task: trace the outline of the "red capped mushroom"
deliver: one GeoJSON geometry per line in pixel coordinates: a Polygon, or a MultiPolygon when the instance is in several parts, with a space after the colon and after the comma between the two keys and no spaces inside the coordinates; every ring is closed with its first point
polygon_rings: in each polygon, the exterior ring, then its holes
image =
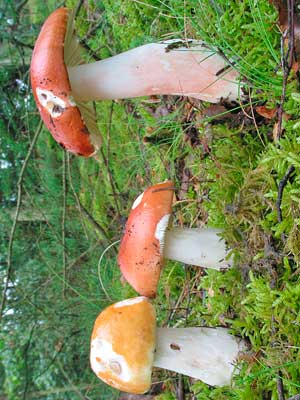
{"type": "Polygon", "coordinates": [[[172,181],[167,181],[150,187],[137,197],[134,202],[126,224],[125,231],[121,241],[118,257],[119,266],[124,277],[139,294],[149,297],[155,297],[164,258],[175,260],[185,263],[219,270],[230,266],[232,261],[228,256],[225,242],[219,237],[220,231],[212,228],[196,229],[169,228],[169,222],[171,214],[172,202],[174,191],[174,185],[172,181]]]}
{"type": "Polygon", "coordinates": [[[144,393],[150,389],[152,366],[162,368],[180,373],[201,380],[209,385],[218,386],[230,385],[233,375],[237,370],[235,365],[240,353],[246,349],[246,343],[241,339],[230,334],[227,328],[156,328],[156,316],[155,309],[146,297],[137,297],[118,302],[108,307],[99,314],[95,322],[91,338],[90,361],[92,369],[99,378],[108,384],[122,391],[133,393],[144,393]]]}
{"type": "Polygon", "coordinates": [[[78,155],[89,156],[93,155],[99,148],[101,141],[100,136],[94,123],[92,123],[89,129],[83,119],[82,112],[78,107],[73,97],[67,70],[64,51],[68,17],[68,10],[65,8],[60,8],[51,14],[43,25],[35,45],[32,57],[30,71],[33,94],[43,121],[55,139],[61,146],[78,155]]]}
{"type": "Polygon", "coordinates": [[[31,65],[31,79],[34,96],[44,122],[57,141],[69,151],[86,156],[90,156],[97,151],[101,141],[93,116],[83,108],[82,102],[105,99],[120,99],[151,95],[168,94],[189,96],[215,103],[221,100],[236,101],[244,96],[240,92],[240,75],[214,50],[201,41],[177,39],[159,43],[152,43],[141,46],[110,58],[89,64],[77,65],[79,49],[73,35],[73,15],[65,8],[60,8],[51,14],[43,25],[34,49],[31,65]],[[82,114],[86,114],[84,123],[82,114]]]}

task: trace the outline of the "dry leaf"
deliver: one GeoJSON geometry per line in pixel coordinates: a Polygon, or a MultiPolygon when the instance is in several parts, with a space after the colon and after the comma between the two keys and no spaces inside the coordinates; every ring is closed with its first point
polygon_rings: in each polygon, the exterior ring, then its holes
{"type": "Polygon", "coordinates": [[[264,106],[257,106],[255,109],[258,114],[263,117],[267,119],[271,119],[275,117],[277,113],[277,109],[276,107],[272,108],[271,109],[264,106]]]}

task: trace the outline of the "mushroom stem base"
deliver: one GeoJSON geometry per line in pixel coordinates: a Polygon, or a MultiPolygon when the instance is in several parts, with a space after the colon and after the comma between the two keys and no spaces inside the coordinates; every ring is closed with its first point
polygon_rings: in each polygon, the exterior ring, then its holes
{"type": "Polygon", "coordinates": [[[233,375],[236,370],[235,364],[240,352],[247,349],[245,342],[241,339],[229,334],[227,328],[157,328],[157,335],[156,349],[154,361],[154,366],[174,371],[200,380],[212,386],[221,386],[230,385],[233,375]]]}

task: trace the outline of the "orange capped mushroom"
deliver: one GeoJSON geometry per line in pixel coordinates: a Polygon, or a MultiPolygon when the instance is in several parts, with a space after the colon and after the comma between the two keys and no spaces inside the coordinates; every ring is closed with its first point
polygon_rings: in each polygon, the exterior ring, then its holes
{"type": "Polygon", "coordinates": [[[127,221],[124,233],[119,250],[118,261],[121,271],[125,278],[133,287],[139,293],[148,297],[154,297],[160,276],[163,260],[162,250],[164,237],[164,233],[167,227],[171,213],[171,209],[174,192],[174,185],[172,181],[167,181],[150,187],[137,197],[133,204],[130,214],[127,221]]]}
{"type": "Polygon", "coordinates": [[[154,356],[156,321],[155,309],[146,297],[137,297],[116,303],[108,307],[100,313],[95,322],[92,334],[91,343],[90,356],[91,368],[98,377],[108,384],[122,391],[133,393],[143,393],[150,389],[151,382],[151,377],[153,360],[154,356]]]}
{"type": "Polygon", "coordinates": [[[231,335],[227,328],[208,328],[204,327],[192,328],[156,328],[156,318],[155,309],[146,297],[136,297],[115,303],[102,311],[98,316],[95,322],[91,338],[90,361],[92,369],[99,378],[111,386],[123,391],[137,394],[144,393],[150,389],[152,366],[168,369],[201,380],[210,385],[219,386],[230,385],[233,376],[238,370],[235,365],[240,353],[247,350],[247,343],[240,338],[231,335]]]}
{"type": "Polygon", "coordinates": [[[149,297],[155,297],[162,267],[164,258],[175,260],[188,264],[219,270],[231,266],[232,260],[228,255],[226,244],[220,237],[221,231],[213,228],[187,228],[169,227],[174,191],[174,184],[171,180],[150,187],[137,197],[134,202],[126,224],[125,231],[120,244],[118,259],[119,266],[124,277],[139,294],[149,297]]]}

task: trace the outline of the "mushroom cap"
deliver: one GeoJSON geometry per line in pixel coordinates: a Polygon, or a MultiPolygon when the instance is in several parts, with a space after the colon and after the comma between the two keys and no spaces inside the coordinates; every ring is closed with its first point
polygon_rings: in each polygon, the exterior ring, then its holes
{"type": "Polygon", "coordinates": [[[138,197],[134,202],[126,224],[125,231],[121,241],[118,257],[118,262],[122,273],[125,278],[138,293],[144,296],[151,297],[155,297],[163,263],[163,255],[164,237],[168,224],[171,212],[172,201],[174,192],[174,185],[172,181],[167,181],[150,187],[141,194],[138,197]]]}
{"type": "Polygon", "coordinates": [[[156,320],[155,309],[147,298],[143,297],[138,297],[118,302],[112,305],[103,310],[96,319],[93,330],[91,340],[90,360],[92,369],[99,378],[109,385],[126,392],[139,394],[144,393],[149,390],[151,383],[151,375],[154,355],[155,343],[156,320]]]}
{"type": "Polygon", "coordinates": [[[80,111],[71,95],[71,88],[64,59],[64,44],[69,13],[67,8],[59,8],[48,17],[43,26],[38,37],[33,51],[30,70],[31,82],[34,97],[42,119],[54,138],[61,146],[69,151],[78,155],[89,156],[93,155],[97,149],[91,141],[91,136],[88,129],[83,121],[80,111]]]}

